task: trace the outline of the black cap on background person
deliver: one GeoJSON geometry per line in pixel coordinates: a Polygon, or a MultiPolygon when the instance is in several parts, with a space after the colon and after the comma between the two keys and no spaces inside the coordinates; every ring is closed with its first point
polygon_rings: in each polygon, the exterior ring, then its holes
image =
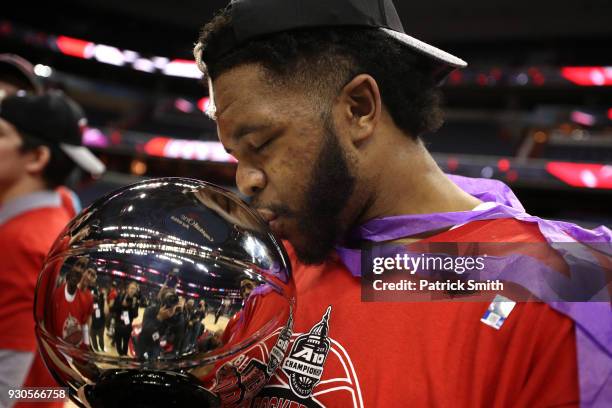
{"type": "MultiPolygon", "coordinates": [[[[0,118],[13,125],[23,139],[23,149],[33,148],[39,146],[48,146],[51,150],[51,159],[48,167],[50,172],[55,172],[60,168],[64,168],[69,174],[75,165],[94,176],[98,176],[105,172],[105,165],[87,148],[82,145],[82,132],[87,122],[82,109],[77,103],[59,91],[53,91],[43,95],[34,95],[23,92],[4,98],[0,103],[0,118]],[[68,169],[65,162],[69,162],[70,169],[68,169]]],[[[62,179],[51,180],[50,187],[62,184],[62,179]]]]}
{"type": "Polygon", "coordinates": [[[36,94],[42,94],[43,90],[43,86],[34,71],[34,67],[30,62],[19,56],[14,54],[0,54],[0,99],[13,94],[20,90],[36,94]]]}

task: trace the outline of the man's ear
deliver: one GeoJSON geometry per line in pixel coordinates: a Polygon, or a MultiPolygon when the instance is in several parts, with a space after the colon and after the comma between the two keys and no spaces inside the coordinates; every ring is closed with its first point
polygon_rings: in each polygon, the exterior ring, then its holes
{"type": "Polygon", "coordinates": [[[356,144],[361,142],[370,137],[374,132],[377,126],[381,116],[381,100],[380,91],[377,83],[374,78],[366,74],[361,74],[356,76],[347,84],[343,88],[339,96],[341,120],[347,125],[350,130],[351,141],[356,144]]]}
{"type": "Polygon", "coordinates": [[[39,146],[31,150],[26,153],[27,157],[26,167],[26,171],[31,174],[38,174],[42,173],[45,168],[48,164],[51,158],[51,152],[48,146],[39,146]]]}

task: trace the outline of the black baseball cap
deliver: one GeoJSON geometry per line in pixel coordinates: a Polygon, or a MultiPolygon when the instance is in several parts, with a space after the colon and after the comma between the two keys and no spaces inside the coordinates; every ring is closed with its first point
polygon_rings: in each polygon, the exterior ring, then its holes
{"type": "Polygon", "coordinates": [[[6,54],[0,54],[0,80],[3,75],[9,74],[29,85],[32,90],[37,94],[41,94],[43,91],[43,87],[36,74],[35,74],[33,65],[28,61],[17,55],[4,53],[6,54]]]}
{"type": "Polygon", "coordinates": [[[105,165],[88,149],[82,145],[82,132],[87,123],[84,113],[80,106],[74,101],[61,92],[57,91],[52,91],[43,95],[34,95],[23,92],[5,98],[0,101],[0,117],[13,125],[17,130],[38,138],[53,145],[57,145],[64,153],[82,169],[94,175],[101,175],[105,170],[105,165]]]}
{"type": "Polygon", "coordinates": [[[440,82],[455,69],[467,66],[466,62],[455,56],[406,34],[393,2],[389,0],[232,0],[227,7],[232,17],[232,31],[218,39],[206,49],[206,55],[199,55],[199,47],[196,47],[195,54],[197,62],[224,55],[245,42],[271,34],[299,29],[323,27],[337,27],[346,26],[376,28],[430,61],[432,76],[440,82]]]}

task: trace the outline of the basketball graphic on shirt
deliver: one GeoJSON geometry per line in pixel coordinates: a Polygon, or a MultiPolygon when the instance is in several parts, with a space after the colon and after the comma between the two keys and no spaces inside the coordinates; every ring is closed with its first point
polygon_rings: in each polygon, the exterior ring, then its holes
{"type": "Polygon", "coordinates": [[[82,340],[82,330],[81,326],[79,322],[75,317],[70,314],[69,313],[67,317],[64,321],[62,331],[62,338],[67,342],[71,344],[76,345],[80,344],[82,340]]]}
{"type": "Polygon", "coordinates": [[[330,342],[328,338],[329,326],[329,319],[331,311],[331,306],[329,306],[326,311],[321,321],[312,328],[309,333],[299,336],[294,343],[291,352],[284,362],[282,369],[290,379],[290,385],[293,392],[302,398],[306,398],[311,394],[312,390],[320,380],[323,372],[323,366],[330,348],[330,342]]]}
{"type": "Polygon", "coordinates": [[[222,407],[235,407],[242,406],[244,402],[253,398],[260,389],[264,386],[268,379],[265,369],[265,364],[257,359],[242,355],[235,361],[223,365],[216,373],[216,385],[212,390],[219,396],[222,407]]]}

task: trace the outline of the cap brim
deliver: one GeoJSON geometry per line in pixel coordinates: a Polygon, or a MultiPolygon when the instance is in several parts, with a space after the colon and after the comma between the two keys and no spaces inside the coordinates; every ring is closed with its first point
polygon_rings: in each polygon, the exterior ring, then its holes
{"type": "Polygon", "coordinates": [[[61,143],[60,148],[82,169],[95,176],[101,175],[106,171],[106,167],[87,147],[72,145],[61,143]]]}
{"type": "Polygon", "coordinates": [[[465,61],[455,56],[415,38],[403,33],[386,28],[381,27],[380,29],[397,40],[401,42],[415,50],[440,62],[446,64],[452,68],[463,68],[469,65],[465,61]]]}
{"type": "Polygon", "coordinates": [[[33,88],[35,93],[39,94],[43,92],[43,87],[41,83],[38,79],[35,73],[26,68],[26,63],[31,66],[29,62],[18,56],[10,54],[0,54],[0,65],[4,68],[11,71],[16,75],[29,84],[33,88]]]}

